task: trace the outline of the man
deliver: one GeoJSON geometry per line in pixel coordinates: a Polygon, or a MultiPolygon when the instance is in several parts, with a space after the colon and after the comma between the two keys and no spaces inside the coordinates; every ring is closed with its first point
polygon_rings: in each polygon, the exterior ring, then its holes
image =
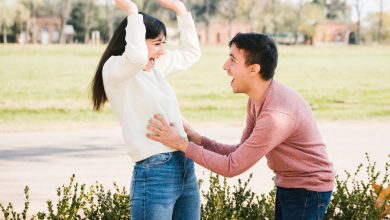
{"type": "Polygon", "coordinates": [[[247,107],[247,115],[246,126],[239,144],[230,146],[216,142],[198,134],[188,125],[184,125],[189,141],[179,135],[173,123],[168,124],[160,114],[156,114],[149,122],[147,136],[151,139],[184,152],[185,156],[208,169],[226,177],[233,177],[246,171],[264,156],[267,158],[268,165],[276,174],[275,183],[277,187],[275,214],[275,219],[321,219],[324,214],[329,203],[334,185],[334,172],[332,163],[328,159],[325,147],[310,107],[306,101],[296,92],[273,79],[274,73],[277,65],[278,55],[276,45],[268,36],[255,33],[238,33],[230,42],[230,55],[223,67],[232,78],[231,86],[234,93],[244,93],[249,96],[247,107]]]}

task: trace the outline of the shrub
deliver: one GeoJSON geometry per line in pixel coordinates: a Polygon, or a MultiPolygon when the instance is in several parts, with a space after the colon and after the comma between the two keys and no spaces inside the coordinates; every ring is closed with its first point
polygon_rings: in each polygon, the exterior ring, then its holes
{"type": "Polygon", "coordinates": [[[385,169],[385,173],[382,180],[379,180],[380,172],[376,170],[376,162],[371,162],[367,152],[366,157],[368,164],[366,167],[366,173],[369,178],[368,181],[358,180],[356,178],[363,168],[363,164],[360,164],[357,169],[352,175],[350,172],[345,171],[346,176],[347,176],[345,180],[341,180],[339,176],[336,176],[336,186],[332,196],[332,199],[329,205],[324,219],[333,219],[337,220],[346,219],[389,219],[388,213],[385,213],[386,208],[388,209],[390,201],[390,198],[388,193],[384,196],[382,204],[378,205],[377,200],[378,202],[380,192],[384,189],[385,184],[389,185],[389,170],[390,164],[386,162],[385,169]],[[378,187],[376,191],[374,186],[378,187]]]}
{"type": "Polygon", "coordinates": [[[219,176],[211,174],[209,181],[210,185],[208,191],[202,191],[202,194],[206,201],[201,207],[202,219],[206,220],[227,219],[237,220],[256,219],[272,219],[274,210],[274,201],[275,189],[268,194],[261,194],[260,197],[248,188],[248,185],[252,177],[251,173],[248,180],[242,183],[240,178],[237,185],[233,186],[234,189],[231,193],[231,189],[224,177],[221,185],[219,176]]]}
{"type": "MultiPolygon", "coordinates": [[[[350,219],[354,220],[367,219],[390,219],[390,201],[389,172],[390,164],[386,163],[385,168],[385,172],[382,178],[380,172],[376,170],[376,162],[372,163],[366,153],[367,162],[366,171],[369,177],[367,181],[359,180],[357,178],[363,167],[361,163],[353,174],[345,171],[347,177],[343,180],[338,175],[336,178],[336,185],[332,199],[325,214],[324,219],[350,219]]],[[[85,184],[80,185],[74,181],[74,174],[70,179],[70,183],[57,189],[58,202],[54,209],[52,201],[47,201],[48,208],[48,212],[39,212],[30,219],[67,219],[130,219],[130,205],[129,194],[124,187],[121,191],[118,186],[114,183],[115,192],[113,193],[109,190],[105,190],[101,184],[97,183],[86,190],[85,184]]],[[[235,220],[248,219],[273,219],[275,199],[275,189],[266,194],[257,195],[250,189],[248,185],[252,177],[252,173],[244,183],[239,179],[237,184],[231,188],[227,183],[226,178],[221,179],[218,175],[211,174],[209,181],[210,185],[207,191],[201,191],[205,201],[201,206],[201,218],[205,220],[220,220],[231,219],[235,220]]],[[[27,213],[29,206],[28,186],[25,186],[25,206],[23,211],[19,213],[14,210],[12,203],[5,207],[0,202],[0,207],[5,220],[14,220],[27,219],[27,213]]],[[[203,181],[201,178],[198,185],[202,185],[203,181]]]]}

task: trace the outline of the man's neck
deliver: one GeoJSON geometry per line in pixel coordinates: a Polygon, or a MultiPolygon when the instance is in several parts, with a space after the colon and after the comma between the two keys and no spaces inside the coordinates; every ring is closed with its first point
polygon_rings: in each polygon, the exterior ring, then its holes
{"type": "Polygon", "coordinates": [[[270,85],[272,81],[272,79],[267,81],[260,79],[262,80],[258,80],[254,81],[251,89],[247,94],[249,97],[257,102],[260,101],[266,91],[270,85]]]}

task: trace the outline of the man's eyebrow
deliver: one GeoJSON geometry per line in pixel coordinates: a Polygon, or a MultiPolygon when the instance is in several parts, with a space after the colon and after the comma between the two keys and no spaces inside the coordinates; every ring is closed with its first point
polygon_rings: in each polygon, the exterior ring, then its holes
{"type": "Polygon", "coordinates": [[[235,61],[236,59],[234,55],[230,53],[229,56],[233,58],[235,61]]]}

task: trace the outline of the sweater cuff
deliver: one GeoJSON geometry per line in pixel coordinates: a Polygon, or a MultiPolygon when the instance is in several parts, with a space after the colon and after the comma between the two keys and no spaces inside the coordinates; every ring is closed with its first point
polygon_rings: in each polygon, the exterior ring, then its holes
{"type": "Polygon", "coordinates": [[[194,26],[194,22],[192,17],[191,12],[187,12],[187,13],[182,14],[178,16],[177,15],[178,25],[179,28],[189,26],[194,26]]]}
{"type": "Polygon", "coordinates": [[[185,156],[193,160],[197,159],[196,158],[201,156],[201,150],[204,149],[200,146],[195,144],[196,143],[190,142],[187,147],[186,151],[184,152],[185,156]]]}

